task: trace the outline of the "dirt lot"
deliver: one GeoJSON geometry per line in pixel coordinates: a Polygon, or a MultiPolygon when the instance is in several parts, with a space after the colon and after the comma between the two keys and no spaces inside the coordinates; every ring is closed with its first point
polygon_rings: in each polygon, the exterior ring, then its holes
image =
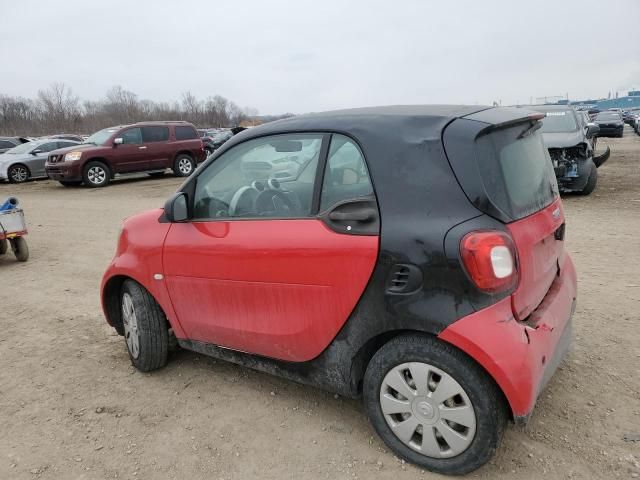
{"type": "MultiPolygon", "coordinates": [[[[174,353],[167,367],[152,374],[139,374],[129,363],[123,339],[105,324],[99,305],[99,280],[114,251],[122,218],[162,203],[180,182],[169,176],[163,179],[128,179],[101,190],[67,189],[51,181],[34,181],[19,187],[0,185],[0,196],[17,195],[23,203],[30,226],[31,261],[21,265],[9,254],[0,260],[0,479],[74,479],[141,478],[147,479],[332,478],[426,479],[443,478],[402,463],[386,450],[366,420],[359,403],[185,351],[174,353]]],[[[487,479],[591,479],[634,478],[640,475],[640,442],[625,442],[623,436],[640,432],[640,138],[628,129],[623,139],[602,139],[612,147],[612,158],[600,170],[600,185],[591,197],[569,196],[564,201],[568,221],[567,243],[579,271],[579,295],[573,350],[542,396],[527,428],[510,427],[494,461],[469,477],[487,479]]]]}

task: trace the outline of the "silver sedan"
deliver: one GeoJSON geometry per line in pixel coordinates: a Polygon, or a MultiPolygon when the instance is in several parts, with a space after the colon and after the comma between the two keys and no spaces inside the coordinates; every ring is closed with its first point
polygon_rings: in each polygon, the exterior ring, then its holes
{"type": "Polygon", "coordinates": [[[54,150],[79,144],[78,142],[61,139],[49,138],[47,139],[40,139],[19,145],[11,149],[0,155],[0,181],[7,180],[12,183],[23,183],[31,178],[46,177],[45,167],[44,169],[45,162],[50,152],[54,150]]]}

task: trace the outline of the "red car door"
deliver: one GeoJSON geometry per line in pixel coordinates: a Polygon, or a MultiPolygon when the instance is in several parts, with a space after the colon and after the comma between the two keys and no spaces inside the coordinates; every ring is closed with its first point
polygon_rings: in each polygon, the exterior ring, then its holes
{"type": "MultiPolygon", "coordinates": [[[[189,339],[289,361],[305,361],[316,357],[331,341],[346,321],[365,289],[376,262],[378,251],[377,212],[364,162],[358,149],[365,177],[354,173],[343,175],[348,181],[343,191],[354,200],[339,197],[340,186],[328,185],[330,175],[325,176],[325,190],[332,191],[320,200],[320,193],[314,187],[316,172],[323,169],[331,135],[294,134],[250,140],[228,151],[202,172],[198,179],[193,210],[196,219],[185,223],[172,224],[165,240],[163,258],[165,280],[176,314],[189,339]],[[267,165],[281,166],[280,158],[290,158],[294,151],[296,155],[296,167],[287,167],[290,181],[279,183],[264,177],[262,170],[243,170],[242,165],[260,158],[267,165]],[[376,225],[363,233],[351,228],[348,222],[376,225]],[[348,210],[361,209],[364,204],[368,220],[358,213],[351,222],[348,210]],[[331,208],[345,212],[334,216],[337,222],[325,221],[331,208]],[[325,210],[319,206],[331,202],[325,210]]],[[[329,170],[332,157],[329,151],[329,170]]]]}

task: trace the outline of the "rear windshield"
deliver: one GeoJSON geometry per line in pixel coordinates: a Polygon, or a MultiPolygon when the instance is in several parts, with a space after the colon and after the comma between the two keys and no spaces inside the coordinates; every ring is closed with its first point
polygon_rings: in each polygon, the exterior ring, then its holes
{"type": "Polygon", "coordinates": [[[542,121],[542,131],[548,133],[572,132],[577,130],[578,128],[574,114],[570,111],[559,111],[547,111],[546,116],[542,121]]]}
{"type": "Polygon", "coordinates": [[[553,202],[558,195],[558,189],[552,164],[548,152],[543,143],[538,122],[529,122],[513,127],[497,130],[481,136],[476,141],[476,152],[480,174],[488,197],[492,203],[510,217],[517,220],[539,211],[553,202]]]}

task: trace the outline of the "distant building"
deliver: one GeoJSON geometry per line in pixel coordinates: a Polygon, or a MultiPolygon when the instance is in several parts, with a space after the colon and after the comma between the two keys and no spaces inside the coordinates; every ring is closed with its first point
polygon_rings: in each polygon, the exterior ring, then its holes
{"type": "Polygon", "coordinates": [[[635,108],[640,108],[640,90],[633,90],[628,92],[628,96],[613,98],[593,100],[594,99],[589,100],[571,101],[570,104],[575,106],[579,106],[604,110],[611,108],[620,108],[624,109],[635,108]]]}

